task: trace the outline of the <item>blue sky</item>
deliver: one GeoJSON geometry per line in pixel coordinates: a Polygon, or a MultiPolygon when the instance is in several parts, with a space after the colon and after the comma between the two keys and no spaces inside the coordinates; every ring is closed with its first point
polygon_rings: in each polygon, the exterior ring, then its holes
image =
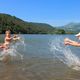
{"type": "Polygon", "coordinates": [[[47,23],[52,25],[55,26],[64,25],[70,22],[80,22],[80,0],[0,0],[0,13],[5,13],[13,15],[26,21],[33,22],[47,23]]]}

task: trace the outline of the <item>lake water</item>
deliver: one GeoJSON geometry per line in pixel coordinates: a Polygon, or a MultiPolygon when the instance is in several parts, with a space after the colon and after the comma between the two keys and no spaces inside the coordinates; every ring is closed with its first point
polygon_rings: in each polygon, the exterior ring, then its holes
{"type": "MultiPolygon", "coordinates": [[[[79,47],[65,46],[63,43],[63,41],[65,37],[69,37],[71,39],[78,41],[75,37],[74,35],[20,35],[22,39],[21,41],[17,42],[16,43],[18,44],[13,43],[12,46],[12,47],[9,51],[12,57],[10,61],[6,64],[2,62],[0,62],[0,80],[80,80],[80,49],[79,47]]],[[[0,38],[0,42],[2,42],[4,37],[3,35],[0,35],[1,39],[0,38]]],[[[1,52],[2,54],[2,51],[1,52]]]]}

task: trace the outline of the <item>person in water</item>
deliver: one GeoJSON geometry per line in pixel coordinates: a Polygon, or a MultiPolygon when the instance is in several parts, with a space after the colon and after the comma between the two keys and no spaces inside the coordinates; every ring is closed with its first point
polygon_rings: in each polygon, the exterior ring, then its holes
{"type": "Polygon", "coordinates": [[[5,50],[8,49],[12,40],[16,40],[21,39],[16,35],[15,34],[12,38],[11,35],[11,34],[10,30],[6,30],[5,35],[4,43],[2,44],[0,44],[0,48],[5,49],[5,50]]]}
{"type": "MultiPolygon", "coordinates": [[[[68,38],[65,38],[64,40],[64,44],[66,45],[77,46],[75,47],[80,47],[80,42],[77,42],[72,40],[68,38]]],[[[79,40],[80,38],[80,33],[79,33],[75,35],[79,40]]]]}

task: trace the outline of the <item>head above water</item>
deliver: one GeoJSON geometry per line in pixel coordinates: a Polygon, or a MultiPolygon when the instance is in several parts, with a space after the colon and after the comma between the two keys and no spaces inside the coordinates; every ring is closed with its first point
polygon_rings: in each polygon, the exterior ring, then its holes
{"type": "Polygon", "coordinates": [[[10,36],[11,31],[10,30],[6,30],[5,34],[6,34],[7,37],[11,37],[10,36]]]}
{"type": "Polygon", "coordinates": [[[80,38],[80,31],[79,33],[75,35],[79,40],[80,38]]]}
{"type": "Polygon", "coordinates": [[[10,30],[6,30],[5,34],[10,34],[11,33],[10,30]]]}

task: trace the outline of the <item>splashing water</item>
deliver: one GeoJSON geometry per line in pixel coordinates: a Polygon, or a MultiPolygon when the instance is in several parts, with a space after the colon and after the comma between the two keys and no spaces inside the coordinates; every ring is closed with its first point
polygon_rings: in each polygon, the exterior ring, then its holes
{"type": "Polygon", "coordinates": [[[24,39],[20,36],[20,40],[18,40],[17,42],[15,42],[15,44],[14,43],[11,43],[10,48],[8,50],[2,51],[0,52],[0,60],[3,60],[4,56],[9,55],[11,57],[11,60],[20,59],[23,60],[23,54],[18,51],[22,49],[19,49],[19,47],[22,47],[23,50],[25,48],[25,42],[24,39]],[[19,49],[19,50],[18,50],[19,49]]]}
{"type": "Polygon", "coordinates": [[[70,46],[65,46],[62,40],[61,39],[63,38],[57,39],[57,38],[51,42],[51,47],[50,48],[52,49],[49,49],[53,52],[54,56],[55,56],[61,61],[69,67],[71,67],[71,68],[76,70],[80,70],[80,60],[78,56],[77,56],[73,53],[72,52],[70,48],[68,47],[70,46]]]}

